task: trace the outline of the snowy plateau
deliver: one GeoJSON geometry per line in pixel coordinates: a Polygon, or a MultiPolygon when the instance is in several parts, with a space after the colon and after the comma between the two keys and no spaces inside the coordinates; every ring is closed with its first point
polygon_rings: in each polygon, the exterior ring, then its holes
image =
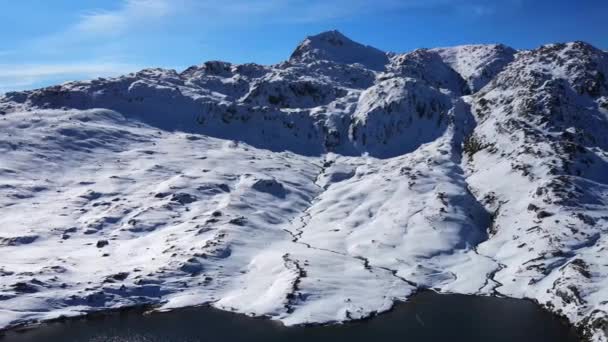
{"type": "Polygon", "coordinates": [[[532,299],[576,326],[584,340],[608,342],[608,53],[583,42],[545,45],[533,50],[517,50],[501,45],[472,45],[389,53],[354,42],[335,30],[306,38],[287,61],[274,65],[240,64],[212,61],[182,71],[152,68],[116,78],[71,82],[42,89],[6,93],[0,99],[0,328],[115,308],[151,304],[156,311],[200,305],[278,320],[287,325],[333,323],[368,317],[387,310],[421,290],[532,299]]]}

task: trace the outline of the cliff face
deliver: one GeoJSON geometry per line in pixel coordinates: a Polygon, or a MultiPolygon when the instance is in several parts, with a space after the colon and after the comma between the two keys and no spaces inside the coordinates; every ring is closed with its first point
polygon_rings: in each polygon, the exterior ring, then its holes
{"type": "Polygon", "coordinates": [[[606,341],[608,298],[608,144],[608,54],[582,42],[556,44],[520,52],[501,45],[474,45],[391,54],[354,42],[335,30],[304,39],[287,62],[269,66],[211,61],[182,71],[149,69],[117,78],[75,82],[37,90],[6,93],[0,103],[0,223],[0,326],[119,306],[153,302],[168,308],[206,303],[251,315],[264,315],[291,324],[340,321],[366,317],[425,287],[447,292],[531,298],[573,322],[589,340],[606,341]]]}

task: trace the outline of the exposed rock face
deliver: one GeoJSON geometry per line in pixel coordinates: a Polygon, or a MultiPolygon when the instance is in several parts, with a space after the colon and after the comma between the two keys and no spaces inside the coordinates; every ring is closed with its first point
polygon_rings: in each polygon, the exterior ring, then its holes
{"type": "Polygon", "coordinates": [[[608,54],[582,42],[546,45],[531,51],[516,51],[502,45],[477,45],[420,50],[394,55],[352,41],[335,30],[305,39],[286,62],[269,66],[211,61],[182,71],[150,69],[116,78],[77,82],[30,91],[7,93],[0,103],[0,237],[0,292],[0,326],[5,327],[29,320],[54,318],[59,312],[75,314],[102,308],[154,302],[168,308],[206,303],[252,315],[265,315],[289,324],[332,322],[361,318],[389,309],[395,300],[403,300],[422,287],[448,292],[531,298],[574,323],[588,341],[607,341],[608,281],[608,54]]]}

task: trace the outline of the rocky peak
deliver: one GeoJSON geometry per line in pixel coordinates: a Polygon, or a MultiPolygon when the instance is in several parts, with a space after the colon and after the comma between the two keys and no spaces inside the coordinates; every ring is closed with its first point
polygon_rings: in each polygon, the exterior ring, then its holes
{"type": "Polygon", "coordinates": [[[388,62],[388,58],[385,52],[370,46],[360,44],[351,40],[336,30],[332,30],[308,37],[302,42],[298,46],[291,55],[290,61],[295,62],[311,63],[320,60],[325,60],[343,64],[350,64],[359,63],[372,70],[383,70],[385,66],[388,62]]]}

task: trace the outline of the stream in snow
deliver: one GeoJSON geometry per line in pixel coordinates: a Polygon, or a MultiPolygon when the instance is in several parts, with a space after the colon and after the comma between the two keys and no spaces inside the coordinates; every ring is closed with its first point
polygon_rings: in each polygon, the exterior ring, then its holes
{"type": "Polygon", "coordinates": [[[573,331],[559,320],[530,301],[459,295],[441,295],[430,292],[422,292],[407,302],[396,305],[394,310],[371,319],[339,325],[308,327],[285,327],[274,321],[254,318],[206,307],[180,309],[171,312],[142,315],[140,310],[125,311],[87,319],[77,319],[51,323],[19,332],[11,331],[2,336],[1,341],[29,342],[46,341],[119,341],[123,342],[190,341],[316,341],[378,341],[382,340],[433,341],[474,341],[561,342],[579,341],[573,331]]]}

